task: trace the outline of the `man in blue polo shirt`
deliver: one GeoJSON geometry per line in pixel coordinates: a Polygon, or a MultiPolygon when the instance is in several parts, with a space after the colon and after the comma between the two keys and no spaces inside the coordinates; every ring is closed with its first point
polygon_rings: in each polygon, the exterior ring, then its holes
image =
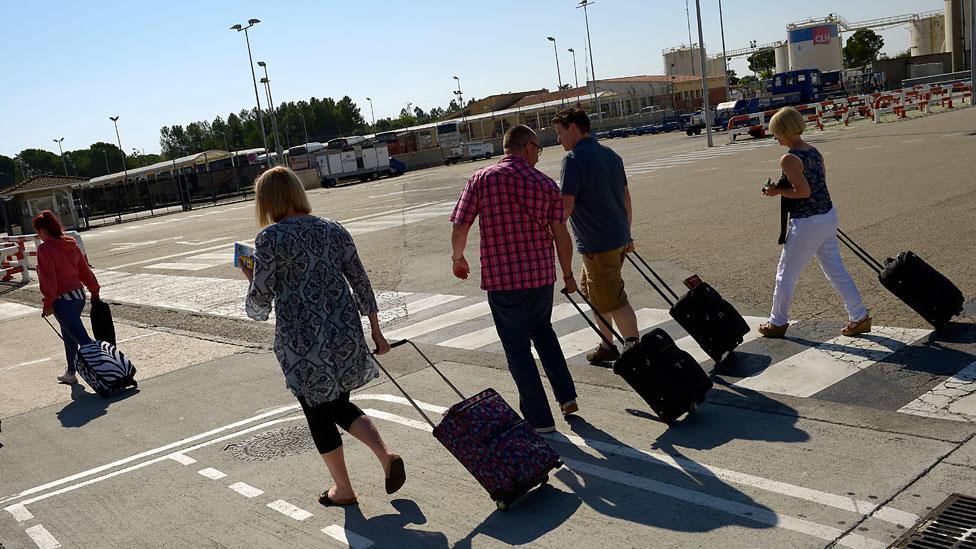
{"type": "MultiPolygon", "coordinates": [[[[590,120],[582,108],[571,108],[560,111],[553,120],[560,143],[568,153],[562,162],[561,186],[566,214],[571,223],[583,261],[583,269],[578,285],[579,289],[590,301],[594,309],[610,322],[614,323],[629,346],[636,342],[639,334],[635,312],[627,299],[621,274],[625,255],[634,249],[631,227],[633,217],[631,200],[622,159],[612,150],[600,144],[590,134],[590,120]]],[[[598,365],[619,358],[620,354],[615,344],[608,346],[603,342],[586,357],[591,364],[598,365]]],[[[607,341],[614,342],[611,328],[597,319],[597,323],[607,341]]]]}

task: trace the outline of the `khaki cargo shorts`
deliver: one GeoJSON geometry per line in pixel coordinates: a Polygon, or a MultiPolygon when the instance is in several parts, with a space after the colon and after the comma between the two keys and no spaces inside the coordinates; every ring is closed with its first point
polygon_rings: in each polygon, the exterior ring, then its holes
{"type": "Polygon", "coordinates": [[[602,314],[606,314],[621,309],[629,304],[621,274],[625,256],[623,252],[624,246],[610,251],[596,254],[582,254],[583,266],[578,286],[583,295],[592,303],[593,308],[602,314]]]}

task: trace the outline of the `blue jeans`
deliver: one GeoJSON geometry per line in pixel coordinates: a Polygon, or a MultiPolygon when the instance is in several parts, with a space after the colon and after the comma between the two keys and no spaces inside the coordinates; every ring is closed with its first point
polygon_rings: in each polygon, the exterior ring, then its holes
{"type": "Polygon", "coordinates": [[[75,339],[83,345],[92,342],[81,320],[81,314],[85,305],[86,299],[68,300],[58,298],[53,303],[53,309],[61,328],[67,363],[67,373],[75,374],[75,356],[79,347],[75,339]]]}
{"type": "Polygon", "coordinates": [[[534,427],[547,427],[555,424],[536,364],[531,353],[530,343],[534,344],[545,372],[557,401],[561,404],[575,399],[577,395],[574,384],[556,335],[550,322],[553,304],[553,285],[525,290],[503,291],[488,291],[488,301],[494,322],[506,356],[508,367],[519,393],[519,406],[523,416],[534,427]]]}

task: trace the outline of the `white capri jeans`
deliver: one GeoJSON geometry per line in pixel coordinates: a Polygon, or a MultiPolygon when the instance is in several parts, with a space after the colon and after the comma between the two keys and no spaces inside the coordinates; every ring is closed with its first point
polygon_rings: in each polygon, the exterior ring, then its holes
{"type": "Polygon", "coordinates": [[[826,213],[804,218],[790,218],[786,241],[778,265],[772,308],[769,319],[770,324],[781,326],[789,323],[789,310],[799,276],[811,258],[815,256],[827,279],[844,301],[848,316],[851,321],[860,320],[867,316],[867,308],[863,305],[858,289],[843,264],[836,235],[838,226],[838,218],[835,208],[826,213]]]}

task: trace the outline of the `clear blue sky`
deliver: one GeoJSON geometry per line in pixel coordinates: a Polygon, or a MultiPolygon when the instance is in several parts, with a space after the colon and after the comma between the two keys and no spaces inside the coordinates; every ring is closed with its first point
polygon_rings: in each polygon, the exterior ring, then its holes
{"type": "MultiPolygon", "coordinates": [[[[5,76],[0,83],[0,154],[12,156],[28,146],[58,151],[51,139],[63,136],[66,150],[84,148],[96,141],[116,142],[109,116],[117,114],[124,148],[159,152],[159,127],[222,116],[255,105],[243,34],[227,29],[252,17],[263,21],[250,30],[254,59],[268,62],[275,102],[348,95],[358,103],[369,121],[368,95],[373,98],[377,118],[396,115],[409,102],[426,109],[448,104],[456,87],[451,75],[459,74],[465,99],[501,92],[557,86],[553,53],[547,34],[557,38],[564,83],[573,81],[570,47],[576,48],[579,76],[583,82],[585,30],[582,10],[573,9],[576,0],[408,0],[293,0],[288,3],[214,0],[147,2],[93,0],[89,2],[5,2],[0,27],[0,48],[5,76]]],[[[661,49],[689,42],[684,0],[597,0],[589,9],[597,78],[663,73],[661,49]]],[[[764,43],[784,39],[786,23],[837,12],[850,21],[942,9],[943,0],[795,1],[724,0],[726,46],[730,49],[746,47],[751,39],[764,43]]],[[[721,50],[717,0],[701,0],[706,49],[711,53],[721,50]]],[[[909,30],[905,26],[883,32],[886,53],[903,52],[909,45],[909,30]]],[[[697,42],[694,0],[690,0],[692,31],[697,42]]],[[[743,60],[731,64],[741,75],[749,72],[743,60]]]]}

